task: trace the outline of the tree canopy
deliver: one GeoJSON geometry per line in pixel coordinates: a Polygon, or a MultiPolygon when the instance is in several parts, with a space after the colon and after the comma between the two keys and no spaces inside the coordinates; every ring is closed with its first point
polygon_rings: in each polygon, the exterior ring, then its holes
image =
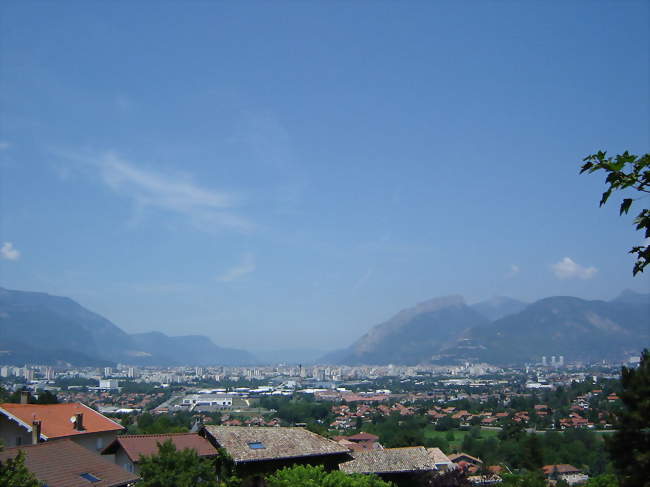
{"type": "Polygon", "coordinates": [[[341,471],[326,472],[322,466],[296,466],[283,469],[266,478],[267,487],[391,487],[393,484],[383,481],[376,476],[357,474],[347,474],[341,471]]]}
{"type": "Polygon", "coordinates": [[[622,367],[621,379],[623,391],[619,394],[624,407],[615,415],[616,432],[607,442],[608,449],[619,477],[621,487],[631,487],[650,486],[650,352],[646,349],[642,354],[640,365],[637,369],[622,367]]]}
{"type": "MultiPolygon", "coordinates": [[[[650,154],[646,153],[642,156],[633,155],[626,151],[613,157],[607,157],[606,152],[600,151],[584,158],[580,173],[592,173],[603,169],[607,174],[606,182],[608,186],[601,198],[600,207],[607,203],[613,191],[633,189],[640,193],[650,193],[650,154]]],[[[633,270],[633,275],[643,271],[650,261],[650,246],[647,239],[650,238],[650,212],[649,208],[643,208],[635,219],[636,229],[644,232],[644,244],[633,246],[629,253],[637,255],[633,270]]],[[[619,214],[627,214],[636,198],[624,197],[620,205],[619,214]]]]}
{"type": "Polygon", "coordinates": [[[24,452],[20,451],[17,456],[4,462],[0,462],[0,487],[39,487],[42,485],[32,473],[26,468],[24,461],[24,452]]]}
{"type": "Polygon", "coordinates": [[[209,460],[199,457],[195,450],[187,449],[178,451],[170,439],[159,445],[159,453],[141,458],[140,465],[140,474],[142,478],[135,487],[217,487],[216,472],[214,465],[209,460]]]}

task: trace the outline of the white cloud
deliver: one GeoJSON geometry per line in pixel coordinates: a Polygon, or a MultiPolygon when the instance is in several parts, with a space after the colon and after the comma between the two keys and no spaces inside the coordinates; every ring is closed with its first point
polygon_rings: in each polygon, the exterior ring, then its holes
{"type": "Polygon", "coordinates": [[[0,151],[2,151],[7,149],[10,147],[10,143],[6,141],[0,141],[0,151]]]}
{"type": "Polygon", "coordinates": [[[190,177],[170,174],[143,168],[109,151],[98,157],[84,157],[66,154],[66,158],[75,160],[98,170],[102,182],[116,193],[133,201],[135,215],[141,214],[144,209],[151,208],[171,212],[187,217],[195,226],[207,231],[225,227],[242,231],[250,231],[253,227],[252,223],[235,213],[235,209],[240,203],[240,198],[233,193],[206,188],[194,183],[190,177]]]}
{"type": "Polygon", "coordinates": [[[3,259],[7,260],[14,261],[19,259],[21,254],[20,251],[14,248],[12,242],[4,242],[0,250],[0,255],[3,259]]]}
{"type": "Polygon", "coordinates": [[[244,255],[240,264],[229,269],[224,273],[217,277],[217,280],[223,282],[230,282],[235,281],[255,271],[256,269],[255,256],[249,253],[244,255]]]}
{"type": "Polygon", "coordinates": [[[518,265],[514,264],[512,264],[507,274],[506,275],[507,278],[511,278],[515,276],[520,272],[520,268],[518,265]]]}
{"type": "Polygon", "coordinates": [[[588,267],[585,267],[575,262],[570,257],[566,257],[552,265],[553,272],[558,279],[571,279],[575,278],[584,279],[591,279],[597,272],[597,268],[592,266],[588,267]]]}

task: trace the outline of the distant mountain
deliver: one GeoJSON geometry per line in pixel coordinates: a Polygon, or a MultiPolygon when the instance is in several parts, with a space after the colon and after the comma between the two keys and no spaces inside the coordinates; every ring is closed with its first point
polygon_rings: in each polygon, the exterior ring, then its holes
{"type": "Polygon", "coordinates": [[[161,333],[130,335],[105,318],[86,309],[71,299],[35,292],[16,291],[0,288],[0,363],[12,364],[37,363],[46,364],[67,363],[100,366],[121,362],[137,365],[169,365],[244,364],[254,362],[254,358],[247,352],[217,347],[208,337],[169,337],[161,333]]]}
{"type": "Polygon", "coordinates": [[[507,365],[541,361],[542,356],[564,355],[566,361],[620,360],[629,355],[636,355],[645,347],[650,347],[650,296],[626,291],[612,301],[590,301],[572,297],[549,297],[528,305],[509,298],[500,298],[468,307],[460,296],[434,299],[403,311],[386,322],[374,327],[350,347],[328,354],[320,360],[325,363],[356,364],[404,364],[429,363],[450,364],[468,361],[507,365]]]}
{"type": "Polygon", "coordinates": [[[466,304],[461,296],[450,296],[430,300],[402,311],[389,320],[374,327],[349,348],[330,353],[321,359],[325,362],[347,364],[414,364],[429,361],[446,348],[455,344],[458,339],[472,327],[488,326],[489,321],[466,304]]]}
{"type": "Polygon", "coordinates": [[[206,366],[211,365],[252,365],[258,361],[252,354],[238,349],[225,348],[217,346],[207,337],[199,335],[175,336],[168,336],[160,332],[150,332],[130,335],[138,349],[154,356],[164,357],[166,363],[184,365],[206,366]]]}
{"type": "Polygon", "coordinates": [[[620,294],[610,302],[616,303],[639,304],[643,305],[650,306],[650,293],[639,293],[629,289],[626,289],[620,294]]]}
{"type": "Polygon", "coordinates": [[[638,354],[642,348],[650,345],[650,309],[647,304],[621,301],[590,301],[572,297],[549,297],[533,303],[520,312],[497,320],[487,327],[474,328],[465,335],[458,345],[445,351],[447,356],[462,360],[467,359],[499,364],[539,361],[543,355],[564,355],[566,361],[576,360],[591,361],[603,359],[619,360],[628,354],[638,354]]]}
{"type": "Polygon", "coordinates": [[[527,303],[512,298],[500,296],[501,297],[495,297],[488,300],[471,305],[473,309],[491,321],[494,321],[508,315],[520,312],[527,306],[527,303]]]}

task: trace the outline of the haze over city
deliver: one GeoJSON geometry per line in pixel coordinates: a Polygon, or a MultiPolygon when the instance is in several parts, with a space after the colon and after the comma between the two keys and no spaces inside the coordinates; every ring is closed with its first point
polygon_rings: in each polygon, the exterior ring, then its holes
{"type": "Polygon", "coordinates": [[[508,296],[529,302],[555,294],[609,300],[626,288],[648,293],[648,275],[632,276],[633,259],[626,250],[643,240],[632,224],[633,215],[619,217],[617,204],[598,208],[604,177],[578,174],[582,157],[597,151],[647,153],[650,140],[647,2],[354,3],[189,3],[184,9],[173,3],[7,2],[0,17],[0,283],[2,287],[68,296],[132,333],[156,330],[172,335],[204,334],[218,345],[250,349],[341,348],[400,310],[433,297],[460,293],[471,303],[495,296],[508,296]]]}

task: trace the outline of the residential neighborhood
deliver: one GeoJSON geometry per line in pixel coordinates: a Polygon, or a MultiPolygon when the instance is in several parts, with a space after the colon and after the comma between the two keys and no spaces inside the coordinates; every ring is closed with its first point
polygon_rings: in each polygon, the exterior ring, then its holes
{"type": "MultiPolygon", "coordinates": [[[[27,446],[25,460],[28,468],[52,442],[61,441],[67,451],[80,446],[95,456],[84,473],[97,478],[111,477],[116,467],[128,474],[125,486],[140,474],[142,459],[157,455],[159,446],[169,441],[178,452],[189,449],[208,462],[221,462],[221,451],[231,460],[232,474],[247,480],[244,485],[263,486],[267,475],[293,465],[318,466],[351,474],[374,475],[396,485],[415,485],[423,475],[440,475],[453,471],[461,472],[473,485],[497,485],[520,468],[497,450],[484,449],[497,446],[512,434],[543,438],[582,430],[597,438],[613,432],[611,412],[617,407],[619,386],[614,371],[602,368],[529,367],[524,370],[492,369],[481,366],[454,368],[330,369],[274,366],[252,369],[178,369],[173,373],[153,368],[120,367],[108,370],[43,368],[27,365],[28,375],[6,373],[1,382],[16,402],[0,403],[0,434],[8,456],[27,446]],[[529,388],[531,381],[549,385],[541,389],[529,388]],[[40,398],[46,402],[55,397],[55,404],[38,404],[40,398]]],[[[589,464],[560,463],[539,465],[539,473],[552,483],[559,479],[571,485],[582,485],[599,472],[589,464]]],[[[43,482],[50,482],[47,469],[37,472],[43,482]]]]}

